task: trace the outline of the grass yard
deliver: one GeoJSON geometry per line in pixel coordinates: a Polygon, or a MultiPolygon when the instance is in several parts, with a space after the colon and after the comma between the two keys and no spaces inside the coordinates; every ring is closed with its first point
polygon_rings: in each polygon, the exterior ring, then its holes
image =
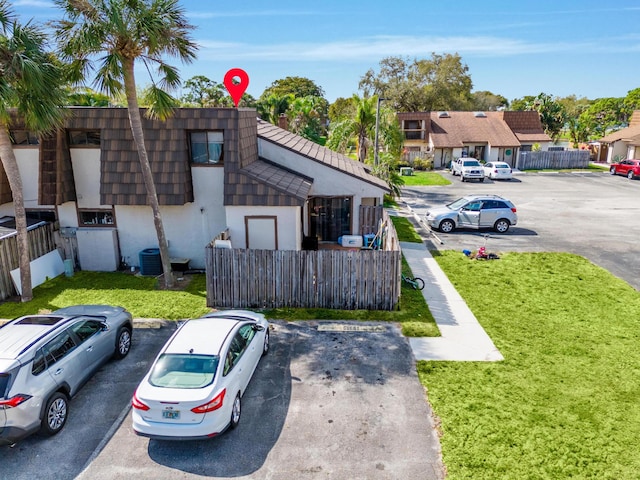
{"type": "Polygon", "coordinates": [[[206,305],[205,275],[194,275],[184,290],[176,291],[158,290],[156,278],[135,276],[126,273],[76,272],[73,277],[60,276],[35,288],[33,300],[26,303],[6,302],[0,305],[0,318],[13,318],[23,315],[49,311],[76,304],[102,304],[119,305],[128,309],[135,318],[159,318],[175,320],[199,316],[211,310],[206,305]]]}
{"type": "Polygon", "coordinates": [[[436,172],[418,171],[414,169],[413,175],[400,177],[404,182],[404,186],[420,186],[443,185],[450,185],[451,183],[447,178],[440,173],[436,172]]]}
{"type": "Polygon", "coordinates": [[[418,362],[420,380],[427,387],[429,399],[441,423],[443,459],[451,479],[640,479],[640,311],[640,294],[626,283],[579,256],[557,253],[506,253],[497,262],[462,261],[461,253],[451,251],[435,257],[505,358],[503,362],[492,363],[454,362],[418,362]]]}

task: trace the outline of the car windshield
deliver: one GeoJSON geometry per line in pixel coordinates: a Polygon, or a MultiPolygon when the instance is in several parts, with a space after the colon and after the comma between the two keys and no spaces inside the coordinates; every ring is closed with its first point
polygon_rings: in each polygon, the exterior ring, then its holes
{"type": "Polygon", "coordinates": [[[469,200],[464,198],[460,198],[449,204],[447,204],[447,207],[453,210],[458,210],[469,202],[469,200]]]}
{"type": "Polygon", "coordinates": [[[190,389],[201,388],[210,385],[214,379],[219,360],[219,356],[186,354],[162,354],[158,360],[149,378],[149,382],[152,386],[167,388],[177,388],[190,389]]]}
{"type": "Polygon", "coordinates": [[[466,160],[468,161],[464,161],[464,166],[478,166],[480,165],[478,161],[474,160],[466,160]]]}

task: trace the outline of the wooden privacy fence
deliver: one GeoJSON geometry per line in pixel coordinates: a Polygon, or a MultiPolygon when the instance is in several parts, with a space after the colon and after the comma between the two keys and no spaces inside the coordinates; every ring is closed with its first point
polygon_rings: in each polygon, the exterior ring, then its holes
{"type": "Polygon", "coordinates": [[[316,251],[231,249],[214,248],[207,246],[206,256],[207,286],[207,305],[212,307],[257,308],[277,308],[281,307],[310,308],[392,310],[397,306],[400,289],[399,280],[401,251],[367,250],[320,250],[316,251]]]}
{"type": "MultiPolygon", "coordinates": [[[[15,234],[0,239],[0,301],[17,294],[10,275],[10,271],[19,267],[17,247],[17,239],[15,234]]],[[[54,237],[54,227],[52,223],[47,223],[30,228],[28,234],[30,249],[30,256],[31,260],[38,258],[56,249],[54,237]]]]}
{"type": "Polygon", "coordinates": [[[361,233],[377,233],[383,224],[381,249],[305,250],[263,250],[214,248],[213,243],[206,247],[205,253],[207,292],[207,305],[211,307],[255,308],[278,308],[283,307],[312,308],[391,310],[396,308],[400,294],[401,254],[396,232],[387,214],[382,207],[360,207],[361,233]],[[364,225],[369,225],[370,229],[362,229],[364,225]]]}
{"type": "Polygon", "coordinates": [[[520,170],[559,169],[584,168],[588,168],[590,161],[590,153],[586,150],[571,150],[569,151],[549,151],[527,152],[521,152],[516,163],[516,168],[520,170]]]}

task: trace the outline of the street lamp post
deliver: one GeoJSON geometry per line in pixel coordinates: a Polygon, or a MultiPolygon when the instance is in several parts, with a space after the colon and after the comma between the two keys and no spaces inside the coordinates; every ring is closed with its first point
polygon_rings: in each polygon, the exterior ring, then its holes
{"type": "Polygon", "coordinates": [[[379,157],[378,159],[379,154],[378,149],[379,151],[379,128],[380,106],[380,102],[387,99],[378,96],[377,103],[376,117],[375,130],[374,153],[374,165],[377,166],[379,162],[379,157]]]}

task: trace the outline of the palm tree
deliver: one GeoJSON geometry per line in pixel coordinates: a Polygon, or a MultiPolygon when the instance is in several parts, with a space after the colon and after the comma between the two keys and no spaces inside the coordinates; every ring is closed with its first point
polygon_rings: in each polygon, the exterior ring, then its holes
{"type": "Polygon", "coordinates": [[[364,162],[367,157],[369,148],[375,135],[375,131],[377,100],[376,96],[365,98],[361,98],[354,94],[353,99],[356,106],[356,113],[354,117],[343,119],[332,126],[327,145],[328,147],[338,151],[344,152],[349,142],[352,138],[356,138],[357,152],[357,157],[360,162],[364,162]]]}
{"type": "Polygon", "coordinates": [[[130,123],[147,192],[148,203],[152,209],[163,269],[165,286],[170,289],[174,283],[167,243],[154,181],[146,149],[137,94],[134,67],[136,60],[142,61],[149,72],[154,65],[162,79],[149,88],[155,102],[147,111],[149,116],[163,120],[172,113],[175,102],[162,88],[172,89],[180,85],[179,73],[176,68],[165,63],[164,58],[168,56],[176,56],[184,62],[190,62],[194,59],[197,48],[190,38],[189,33],[193,28],[186,20],[183,10],[175,0],[53,0],[55,4],[64,10],[65,18],[54,23],[62,56],[76,67],[76,79],[79,83],[92,69],[95,56],[103,54],[94,78],[94,85],[112,97],[125,92],[130,123]]]}
{"type": "Polygon", "coordinates": [[[278,126],[280,115],[285,113],[289,107],[290,103],[296,98],[291,94],[281,96],[274,94],[272,94],[267,97],[258,101],[257,104],[257,108],[260,118],[273,124],[278,126]]]}
{"type": "Polygon", "coordinates": [[[30,257],[26,216],[21,178],[9,133],[11,118],[9,107],[15,107],[19,116],[29,131],[39,134],[49,133],[61,125],[64,110],[59,108],[65,104],[65,95],[61,83],[64,78],[61,65],[52,54],[46,51],[46,37],[40,29],[29,22],[23,25],[17,22],[13,13],[5,0],[0,0],[0,157],[9,182],[13,198],[17,235],[17,247],[21,281],[21,301],[25,302],[31,300],[33,296],[31,282],[30,257]]]}

